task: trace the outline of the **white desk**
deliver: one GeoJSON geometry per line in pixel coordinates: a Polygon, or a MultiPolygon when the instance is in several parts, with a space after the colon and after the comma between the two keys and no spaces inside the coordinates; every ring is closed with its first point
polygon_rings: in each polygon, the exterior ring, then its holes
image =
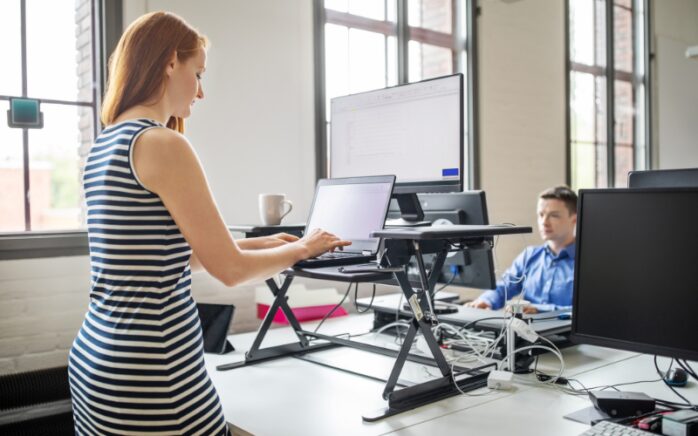
{"type": "MultiPolygon", "coordinates": [[[[562,416],[592,405],[586,397],[575,397],[550,388],[518,384],[515,390],[474,396],[458,396],[441,401],[373,423],[364,423],[361,417],[364,412],[386,405],[381,396],[385,383],[290,357],[223,372],[215,371],[216,365],[242,359],[256,334],[248,333],[229,337],[237,351],[224,356],[206,355],[207,368],[221,398],[225,415],[237,432],[261,435],[363,435],[398,434],[411,435],[467,433],[474,435],[528,434],[533,435],[576,435],[585,430],[587,426],[567,420],[562,416]]],[[[591,346],[582,345],[563,350],[566,366],[565,376],[578,379],[588,387],[633,381],[657,379],[650,356],[591,346]]],[[[329,334],[366,332],[371,326],[372,314],[329,319],[320,330],[329,334]]],[[[620,389],[641,391],[660,398],[673,401],[680,400],[660,382],[626,386],[620,389]]],[[[262,346],[274,345],[294,340],[296,336],[288,329],[273,329],[262,346]]],[[[365,353],[366,361],[377,366],[376,372],[388,371],[393,359],[355,350],[346,350],[352,353],[365,353]]],[[[538,368],[552,374],[559,364],[554,356],[543,355],[538,368]]],[[[698,388],[693,381],[691,388],[684,388],[679,392],[698,403],[698,388]]],[[[420,377],[420,365],[412,364],[407,373],[407,377],[420,377]]],[[[338,353],[337,349],[312,353],[338,353]]],[[[471,394],[487,393],[487,389],[479,389],[471,394]]],[[[439,371],[429,368],[435,374],[439,371]]]]}

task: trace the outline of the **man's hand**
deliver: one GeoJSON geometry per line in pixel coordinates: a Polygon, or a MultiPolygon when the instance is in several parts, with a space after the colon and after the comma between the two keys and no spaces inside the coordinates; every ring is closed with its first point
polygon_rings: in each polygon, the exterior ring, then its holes
{"type": "MultiPolygon", "coordinates": [[[[525,314],[534,314],[538,313],[538,312],[537,308],[531,305],[527,305],[522,308],[522,313],[525,314]]],[[[507,305],[505,309],[506,312],[511,312],[511,306],[507,305]]]]}
{"type": "Polygon", "coordinates": [[[477,299],[464,304],[465,307],[471,307],[481,309],[491,309],[491,305],[483,300],[477,299]]]}

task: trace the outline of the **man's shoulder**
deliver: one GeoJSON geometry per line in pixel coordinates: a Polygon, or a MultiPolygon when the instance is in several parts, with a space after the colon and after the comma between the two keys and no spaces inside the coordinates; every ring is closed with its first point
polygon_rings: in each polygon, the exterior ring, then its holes
{"type": "Polygon", "coordinates": [[[529,257],[539,255],[544,252],[545,252],[546,248],[545,244],[541,245],[536,245],[528,246],[522,251],[521,255],[526,257],[527,258],[531,258],[529,257]]]}

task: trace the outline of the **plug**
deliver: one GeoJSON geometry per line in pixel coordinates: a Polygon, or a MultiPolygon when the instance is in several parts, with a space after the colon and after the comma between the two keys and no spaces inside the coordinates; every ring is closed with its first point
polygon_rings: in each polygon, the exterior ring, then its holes
{"type": "Polygon", "coordinates": [[[489,374],[487,381],[487,387],[494,390],[511,390],[513,387],[513,373],[506,371],[496,370],[492,370],[489,374]]]}
{"type": "Polygon", "coordinates": [[[538,339],[539,335],[533,330],[529,324],[518,318],[514,318],[510,320],[511,326],[517,334],[529,342],[534,343],[538,339]]]}

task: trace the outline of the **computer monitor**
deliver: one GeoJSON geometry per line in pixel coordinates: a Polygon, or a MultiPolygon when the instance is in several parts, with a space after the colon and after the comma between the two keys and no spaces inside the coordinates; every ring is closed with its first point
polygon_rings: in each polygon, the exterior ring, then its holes
{"type": "MultiPolygon", "coordinates": [[[[426,218],[434,225],[489,225],[487,210],[485,191],[468,191],[458,193],[432,194],[419,194],[418,197],[426,218]]],[[[478,246],[471,246],[466,250],[449,254],[438,278],[438,282],[482,289],[495,289],[496,281],[491,243],[491,238],[487,238],[478,246]]],[[[419,283],[416,262],[413,258],[409,268],[410,280],[419,283]]],[[[401,216],[397,202],[392,200],[388,214],[389,219],[401,216]]],[[[434,255],[425,255],[425,263],[429,269],[434,255]]]]}
{"type": "Polygon", "coordinates": [[[572,332],[572,341],[690,360],[698,360],[698,318],[695,313],[698,303],[695,267],[698,263],[698,251],[695,246],[698,236],[698,188],[657,188],[653,189],[619,189],[581,190],[579,196],[572,332]]]}
{"type": "Polygon", "coordinates": [[[396,175],[396,183],[393,191],[402,212],[402,217],[411,222],[421,222],[423,214],[415,193],[440,192],[459,192],[463,190],[464,170],[464,119],[463,74],[455,74],[448,76],[351,95],[333,98],[331,102],[331,117],[328,171],[331,178],[392,174],[396,175]]]}
{"type": "Polygon", "coordinates": [[[643,171],[631,171],[628,176],[628,188],[635,188],[670,187],[698,187],[698,168],[690,168],[686,169],[647,170],[643,171]]]}

